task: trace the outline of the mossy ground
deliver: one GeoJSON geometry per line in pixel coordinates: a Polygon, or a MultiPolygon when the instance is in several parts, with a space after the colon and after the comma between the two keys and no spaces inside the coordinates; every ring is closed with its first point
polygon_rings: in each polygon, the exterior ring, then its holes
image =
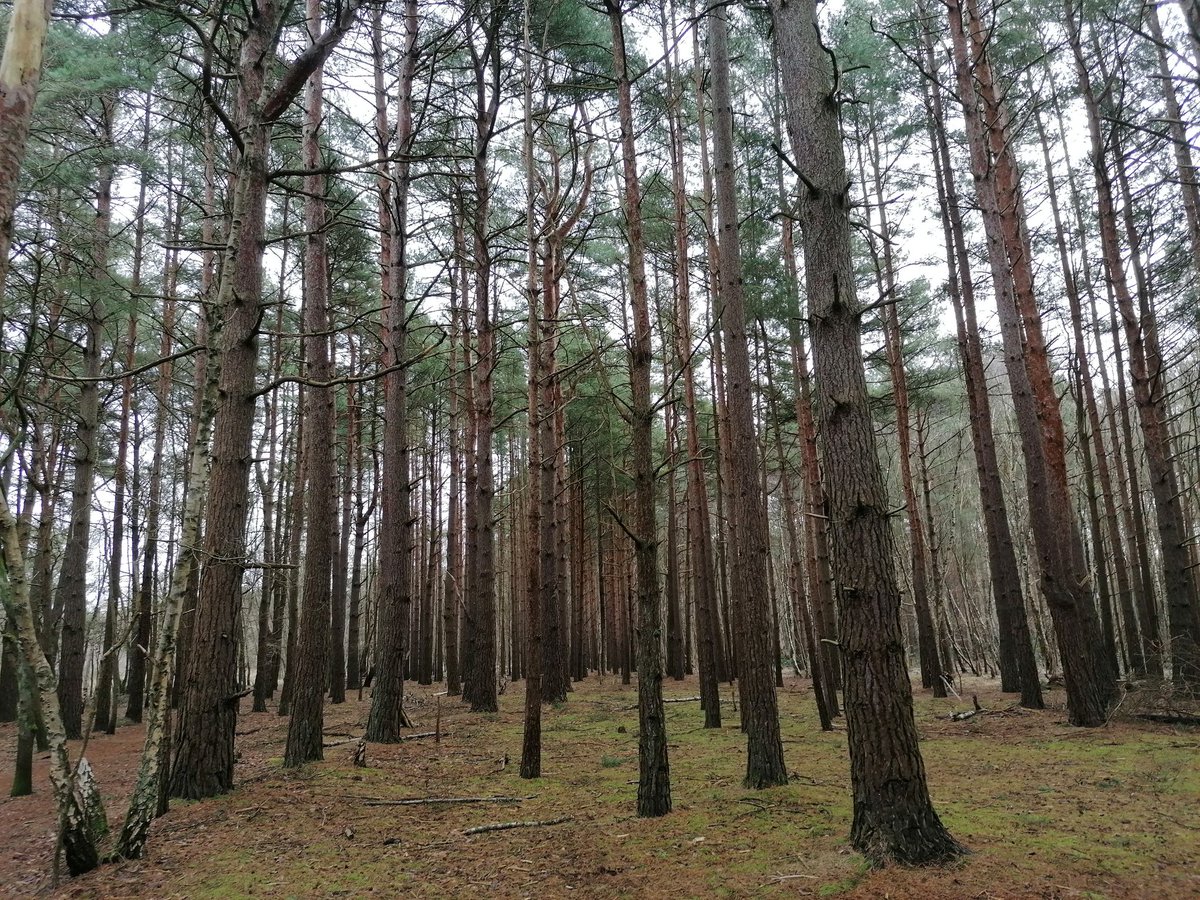
{"type": "MultiPolygon", "coordinates": [[[[658,820],[638,820],[633,814],[637,780],[636,689],[596,677],[578,686],[565,705],[544,710],[543,778],[520,780],[522,685],[511,685],[496,716],[477,716],[430,688],[409,687],[416,732],[432,730],[440,701],[443,737],[368,748],[366,770],[352,766],[353,742],[328,748],[325,761],[294,772],[279,767],[287,721],[271,713],[241,715],[239,788],[225,797],[177,806],[154,826],[147,859],[110,866],[61,886],[58,895],[74,897],[725,897],[764,896],[962,898],[1011,897],[1200,898],[1200,735],[1194,730],[1122,721],[1089,732],[1068,727],[1061,708],[1035,713],[1009,709],[1012,701],[981,684],[970,686],[990,712],[959,723],[947,720],[948,711],[969,705],[916,695],[918,721],[933,799],[949,829],[975,852],[960,864],[943,870],[872,869],[848,845],[850,798],[845,731],[821,733],[806,682],[790,679],[780,695],[790,785],[757,792],[742,788],[745,743],[733,705],[724,705],[725,728],[705,731],[697,703],[669,703],[667,709],[674,812],[658,820]],[[522,797],[520,802],[456,805],[370,805],[372,801],[445,796],[522,797]],[[463,829],[482,824],[566,817],[565,824],[464,836],[463,829]]],[[[0,805],[0,823],[19,820],[26,828],[0,859],[0,893],[45,891],[52,823],[44,771],[38,771],[38,795],[0,805]]],[[[137,751],[139,731],[129,726],[113,737],[95,737],[88,751],[117,817],[137,751]]],[[[360,732],[368,706],[355,700],[326,711],[327,742],[346,741],[360,732]]],[[[695,696],[695,681],[666,684],[668,697],[695,696]]],[[[11,778],[11,742],[0,779],[11,778]]]]}

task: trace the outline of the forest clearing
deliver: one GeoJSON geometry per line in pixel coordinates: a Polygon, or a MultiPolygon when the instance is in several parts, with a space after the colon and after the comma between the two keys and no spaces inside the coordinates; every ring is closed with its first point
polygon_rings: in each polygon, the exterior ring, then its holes
{"type": "MultiPolygon", "coordinates": [[[[821,732],[807,683],[790,677],[779,695],[790,784],[759,793],[741,787],[744,749],[735,714],[723,730],[705,730],[696,703],[667,703],[675,808],[670,818],[646,820],[632,814],[637,771],[636,692],[616,677],[579,683],[567,702],[544,712],[544,777],[532,782],[519,778],[522,691],[514,684],[501,699],[500,713],[480,717],[442,699],[442,736],[369,747],[365,769],[351,762],[368,706],[351,698],[326,719],[327,760],[295,772],[280,767],[287,722],[273,711],[241,718],[237,790],[220,798],[176,805],[156,823],[145,859],[103,868],[48,893],[64,897],[620,897],[830,897],[948,900],[960,898],[1192,898],[1200,891],[1200,731],[1118,718],[1102,729],[1083,731],[1067,725],[1057,691],[1044,711],[1014,709],[1010,698],[968,679],[988,713],[952,722],[948,712],[972,709],[972,702],[918,697],[917,718],[934,798],[948,827],[971,846],[972,854],[948,870],[890,868],[876,872],[847,843],[850,808],[845,732],[821,732]],[[516,797],[496,804],[372,806],[373,800],[516,797]],[[552,821],[566,817],[562,824],[464,836],[466,828],[512,821],[552,821]]],[[[6,835],[0,879],[14,895],[46,895],[53,828],[51,796],[43,790],[30,798],[0,802],[0,826],[6,835]]],[[[90,754],[102,784],[113,791],[113,810],[129,783],[142,729],[94,737],[90,754]]],[[[438,695],[419,686],[407,694],[416,735],[435,727],[438,695]]],[[[695,696],[696,680],[668,684],[667,699],[695,696]]],[[[4,759],[0,781],[11,775],[11,759],[4,759]]]]}

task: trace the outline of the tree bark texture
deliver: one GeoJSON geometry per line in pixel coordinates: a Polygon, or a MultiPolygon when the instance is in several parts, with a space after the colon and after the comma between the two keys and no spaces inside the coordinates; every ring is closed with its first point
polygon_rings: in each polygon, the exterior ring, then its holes
{"type": "Polygon", "coordinates": [[[840,595],[840,635],[845,668],[845,706],[849,738],[854,809],[851,842],[874,862],[944,863],[965,852],[943,826],[931,803],[913,714],[912,697],[904,657],[899,613],[900,605],[886,495],[877,455],[863,368],[860,329],[861,308],[854,291],[847,175],[829,61],[821,45],[814,0],[772,0],[771,7],[788,115],[788,130],[796,164],[804,176],[796,212],[803,236],[823,456],[830,487],[828,503],[835,566],[840,595]]]}

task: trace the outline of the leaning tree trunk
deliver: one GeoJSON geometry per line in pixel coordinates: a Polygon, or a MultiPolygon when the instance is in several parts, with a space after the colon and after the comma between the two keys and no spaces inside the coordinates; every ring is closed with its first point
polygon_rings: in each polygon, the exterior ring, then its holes
{"type": "Polygon", "coordinates": [[[55,686],[55,676],[38,640],[30,596],[30,589],[16,521],[5,498],[0,498],[0,543],[4,546],[0,559],[0,595],[6,614],[14,624],[23,657],[33,676],[41,704],[45,729],[50,745],[50,775],[58,812],[57,833],[69,873],[76,876],[95,868],[99,863],[97,845],[107,830],[103,807],[85,759],[72,768],[55,686]]]}
{"type": "Polygon", "coordinates": [[[1096,401],[1090,359],[1087,351],[1078,282],[1071,264],[1056,188],[1049,144],[1040,115],[1035,111],[1034,120],[1042,150],[1056,242],[1070,314],[1078,391],[1080,448],[1085,467],[1089,511],[1092,518],[1093,564],[1097,571],[1106,643],[1113,658],[1117,655],[1114,619],[1115,615],[1109,607],[1113,598],[1107,584],[1105,552],[1097,500],[1093,486],[1097,474],[1105,506],[1105,523],[1117,586],[1117,601],[1121,609],[1130,666],[1136,674],[1146,674],[1140,633],[1133,609],[1129,566],[1118,524],[1110,469],[1105,451],[1096,401]],[[1095,452],[1094,476],[1092,460],[1093,448],[1095,452]],[[1089,433],[1085,435],[1085,420],[1089,433]]]}
{"type": "MultiPolygon", "coordinates": [[[[1160,680],[1163,676],[1163,661],[1158,636],[1160,628],[1157,607],[1155,581],[1151,565],[1136,460],[1130,443],[1129,408],[1124,377],[1118,377],[1118,397],[1113,395],[1108,366],[1100,365],[1097,369],[1106,406],[1118,414],[1108,414],[1108,429],[1115,466],[1114,479],[1117,493],[1116,501],[1129,545],[1128,560],[1134,604],[1137,611],[1142,658],[1145,664],[1144,673],[1160,680]]],[[[1080,247],[1085,276],[1083,284],[1088,296],[1089,321],[1098,343],[1102,329],[1091,275],[1086,239],[1087,232],[1080,192],[1067,148],[1068,142],[1062,103],[1053,85],[1053,75],[1050,71],[1052,90],[1051,99],[1054,107],[1059,141],[1064,151],[1076,240],[1080,247]]],[[[1114,360],[1113,370],[1120,376],[1123,370],[1123,349],[1117,330],[1115,305],[1111,301],[1111,286],[1108,286],[1110,306],[1114,360]]],[[[1095,423],[1099,423],[1099,415],[1091,417],[1095,423]]]]}
{"type": "Polygon", "coordinates": [[[211,358],[205,368],[205,380],[201,387],[201,401],[189,456],[188,489],[182,513],[181,531],[167,594],[159,618],[146,716],[146,733],[124,825],[118,838],[114,855],[128,859],[140,858],[144,851],[150,825],[154,817],[164,811],[165,790],[164,777],[170,738],[171,688],[177,665],[177,635],[194,570],[200,565],[200,526],[209,488],[209,448],[213,421],[215,417],[220,365],[211,358]]]}
{"type": "Polygon", "coordinates": [[[819,36],[815,0],[772,0],[771,8],[788,112],[788,130],[802,182],[797,213],[803,236],[823,453],[828,473],[828,503],[837,581],[841,589],[840,629],[845,670],[845,697],[854,803],[851,843],[874,862],[934,863],[947,862],[965,852],[941,824],[930,799],[919,745],[902,645],[899,590],[895,570],[888,504],[876,449],[862,360],[860,303],[855,295],[847,174],[828,58],[819,36]]]}
{"type": "Polygon", "coordinates": [[[1195,565],[1190,548],[1195,538],[1189,532],[1170,421],[1167,364],[1160,344],[1156,311],[1152,304],[1142,259],[1141,238],[1134,216],[1133,201],[1120,140],[1115,147],[1117,181],[1121,191],[1126,242],[1137,288],[1138,308],[1121,310],[1129,342],[1135,401],[1138,407],[1153,497],[1158,518],[1172,656],[1172,674],[1177,684],[1195,693],[1200,692],[1200,596],[1194,576],[1195,565]],[[1136,354],[1133,349],[1135,336],[1141,338],[1136,354]],[[1142,378],[1136,376],[1137,366],[1142,369],[1142,378]]]}

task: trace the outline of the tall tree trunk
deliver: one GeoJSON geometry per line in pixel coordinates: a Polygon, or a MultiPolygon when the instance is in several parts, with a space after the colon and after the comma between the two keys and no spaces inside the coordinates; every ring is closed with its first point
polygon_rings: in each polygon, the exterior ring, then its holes
{"type": "Polygon", "coordinates": [[[146,734],[125,821],[114,851],[118,857],[133,859],[142,857],[152,819],[166,811],[168,755],[170,744],[171,687],[177,666],[176,641],[185,602],[190,590],[193,570],[201,564],[200,525],[209,487],[209,444],[218,401],[219,365],[210,364],[205,367],[205,379],[200,392],[202,399],[189,453],[188,488],[181,519],[180,549],[175,557],[168,590],[160,614],[147,707],[146,734]]]}
{"type": "Polygon", "coordinates": [[[682,369],[684,426],[687,463],[685,468],[688,557],[696,608],[696,643],[701,702],[707,728],[721,728],[719,691],[721,647],[711,534],[711,523],[700,434],[691,316],[688,247],[688,198],[684,174],[683,131],[679,112],[684,98],[682,84],[676,87],[673,76],[674,60],[669,60],[668,81],[671,87],[669,124],[671,132],[672,188],[674,207],[674,256],[676,356],[682,369]]]}
{"type": "Polygon", "coordinates": [[[732,558],[732,584],[737,603],[735,617],[738,621],[737,669],[743,697],[742,723],[747,735],[746,787],[760,788],[787,783],[775,686],[768,569],[768,541],[766,507],[760,484],[742,278],[733,140],[733,116],[726,11],[720,7],[709,14],[709,54],[712,73],[714,174],[719,223],[721,329],[726,361],[726,397],[729,451],[728,464],[732,558]]]}
{"type": "MultiPolygon", "coordinates": [[[[334,388],[327,383],[333,380],[334,369],[330,355],[329,320],[329,265],[326,242],[327,213],[325,176],[317,172],[322,166],[320,130],[324,112],[322,67],[318,66],[307,81],[301,152],[304,167],[313,173],[305,177],[304,317],[306,374],[312,381],[305,392],[304,409],[308,489],[305,495],[307,527],[305,546],[303,599],[296,648],[296,671],[291,700],[291,713],[283,764],[290,768],[323,758],[323,704],[329,669],[331,596],[336,489],[334,388]]],[[[321,20],[321,0],[306,0],[306,14],[311,48],[318,38],[321,20]]]]}
{"type": "MultiPolygon", "coordinates": [[[[833,727],[831,710],[827,699],[831,688],[827,682],[823,658],[818,649],[804,584],[803,556],[797,523],[800,515],[800,508],[793,491],[791,470],[786,457],[779,414],[775,407],[775,388],[769,351],[765,356],[775,447],[779,462],[781,487],[784,509],[784,522],[788,556],[787,583],[793,618],[799,620],[797,627],[792,629],[795,643],[793,659],[796,675],[800,675],[800,642],[802,638],[809,660],[809,667],[820,724],[823,731],[831,731],[833,727]]],[[[766,334],[760,320],[760,327],[765,344],[766,334]]]]}
{"type": "MultiPolygon", "coordinates": [[[[837,693],[841,664],[836,634],[836,618],[825,495],[820,469],[801,305],[794,235],[794,222],[791,216],[784,216],[781,229],[781,248],[786,278],[789,343],[795,416],[801,452],[801,467],[804,495],[801,507],[804,525],[802,538],[804,569],[797,577],[808,580],[808,596],[812,596],[812,612],[804,611],[811,620],[818,657],[811,660],[811,666],[820,668],[819,678],[824,694],[824,703],[831,717],[840,715],[837,693]]],[[[780,100],[772,127],[777,146],[783,146],[783,104],[776,44],[772,42],[771,49],[775,91],[780,100]]],[[[789,191],[784,179],[782,155],[776,154],[776,177],[780,208],[789,209],[789,191]]]]}
{"type": "MultiPolygon", "coordinates": [[[[897,307],[900,301],[892,249],[893,241],[884,193],[879,128],[873,107],[867,106],[869,138],[859,135],[858,147],[861,161],[863,145],[867,143],[875,203],[879,212],[879,240],[882,245],[882,254],[877,249],[873,240],[870,244],[876,271],[876,283],[881,304],[886,355],[893,393],[892,399],[895,412],[901,482],[907,518],[913,595],[917,624],[919,658],[922,686],[927,689],[932,688],[934,697],[946,697],[946,691],[937,644],[937,634],[930,602],[925,533],[912,470],[912,433],[907,375],[904,357],[904,340],[897,307]]],[[[872,219],[869,199],[865,218],[870,226],[872,219]]]]}
{"type": "MultiPolygon", "coordinates": [[[[554,268],[556,264],[554,243],[547,232],[541,255],[541,308],[537,340],[536,395],[533,399],[537,413],[535,425],[539,432],[535,455],[530,461],[539,484],[535,501],[541,505],[538,536],[531,535],[530,553],[539,559],[541,650],[541,688],[543,703],[565,702],[568,683],[563,677],[561,662],[566,637],[561,626],[561,611],[566,599],[561,591],[557,551],[559,533],[556,470],[558,451],[555,424],[554,390],[556,355],[554,268]]],[[[555,224],[547,220],[548,231],[555,224]]]]}
{"type": "MultiPolygon", "coordinates": [[[[77,402],[74,469],[72,481],[70,519],[54,601],[55,606],[62,610],[62,631],[58,677],[58,698],[68,740],[82,737],[84,663],[86,652],[86,612],[87,570],[100,412],[99,385],[102,331],[106,315],[105,294],[108,290],[108,264],[114,167],[107,158],[99,167],[89,275],[93,283],[84,317],[85,335],[83,355],[84,382],[80,386],[77,402]]],[[[104,94],[99,124],[102,146],[111,146],[116,97],[112,94],[104,94]]]]}
{"type": "MultiPolygon", "coordinates": [[[[159,366],[155,388],[155,410],[152,427],[153,445],[149,475],[145,531],[145,549],[143,553],[136,626],[133,631],[127,676],[129,694],[126,715],[130,721],[141,722],[146,704],[145,693],[149,671],[146,663],[150,660],[151,631],[155,607],[155,584],[163,507],[163,478],[166,425],[174,368],[169,362],[159,366]]],[[[166,357],[172,353],[179,266],[178,251],[167,253],[164,281],[159,356],[166,357]]],[[[182,228],[182,205],[176,202],[172,222],[172,235],[177,238],[182,228]]]]}
{"type": "Polygon", "coordinates": [[[448,427],[449,481],[447,508],[447,549],[443,609],[443,627],[445,680],[448,695],[455,696],[461,693],[461,681],[459,649],[459,611],[462,601],[462,457],[461,399],[459,367],[465,364],[465,357],[457,355],[460,344],[465,338],[460,319],[456,292],[458,284],[457,268],[462,264],[457,254],[449,278],[450,293],[451,341],[449,362],[450,382],[448,389],[449,418],[448,427]]]}
{"type": "MultiPolygon", "coordinates": [[[[266,468],[264,473],[261,451],[255,462],[256,477],[261,498],[262,540],[264,568],[261,575],[258,621],[258,634],[252,707],[252,712],[267,712],[266,700],[275,685],[268,682],[273,669],[271,652],[278,652],[278,642],[273,640],[271,621],[272,602],[276,599],[277,540],[276,535],[277,517],[275,480],[278,427],[278,390],[272,391],[268,403],[264,440],[267,444],[266,468]]],[[[276,338],[275,343],[281,343],[281,338],[276,338]]]]}
{"type": "MultiPolygon", "coordinates": [[[[362,606],[363,562],[366,539],[366,527],[371,514],[364,496],[364,475],[365,465],[362,454],[362,402],[357,384],[351,385],[348,403],[350,415],[348,430],[347,465],[353,467],[353,549],[349,572],[349,591],[347,625],[346,688],[361,690],[362,682],[361,662],[362,628],[361,622],[362,606]]],[[[355,345],[351,343],[350,362],[353,371],[357,371],[358,357],[355,345]]]]}
{"type": "Polygon", "coordinates": [[[495,547],[495,529],[493,519],[495,481],[492,448],[494,425],[494,374],[498,362],[497,331],[491,308],[492,257],[489,245],[490,179],[486,159],[496,127],[501,95],[501,9],[494,4],[486,10],[483,49],[470,42],[475,86],[475,133],[472,172],[475,201],[472,219],[474,274],[474,320],[476,339],[473,392],[474,471],[473,476],[474,502],[468,510],[468,526],[472,533],[469,608],[471,612],[472,644],[464,696],[475,712],[494,712],[499,708],[496,666],[497,614],[495,547]]]}
{"type": "Polygon", "coordinates": [[[1060,208],[1048,141],[1040,114],[1035,112],[1034,119],[1042,149],[1047,181],[1047,187],[1055,229],[1055,237],[1070,311],[1080,419],[1080,447],[1088,489],[1087,500],[1092,521],[1093,561],[1099,582],[1102,620],[1107,651],[1116,665],[1117,652],[1114,617],[1110,609],[1112,598],[1107,579],[1107,555],[1102,535],[1107,531],[1117,589],[1117,600],[1121,609],[1131,668],[1144,675],[1145,665],[1138,626],[1133,614],[1132,589],[1124,546],[1118,525],[1109,465],[1105,451],[1095,395],[1093,377],[1083,327],[1083,316],[1076,275],[1071,263],[1060,208]],[[1105,505],[1104,530],[1100,526],[1099,510],[1093,484],[1097,475],[1105,505]]]}
{"type": "Polygon", "coordinates": [[[338,526],[333,532],[333,539],[338,542],[332,576],[332,600],[328,683],[331,704],[345,703],[346,691],[347,600],[350,560],[350,548],[353,519],[354,469],[352,461],[353,443],[351,432],[354,427],[351,399],[347,393],[346,402],[346,450],[340,475],[341,485],[341,508],[338,519],[338,526]]]}
{"type": "MultiPolygon", "coordinates": [[[[1085,56],[1082,45],[1082,26],[1078,7],[1068,0],[1064,4],[1076,71],[1088,119],[1093,173],[1097,191],[1099,228],[1105,268],[1122,322],[1129,354],[1129,366],[1157,519],[1169,626],[1173,678],[1188,685],[1200,686],[1200,629],[1196,591],[1187,544],[1187,532],[1169,428],[1170,418],[1166,395],[1169,376],[1158,341],[1157,321],[1144,287],[1144,278],[1138,277],[1138,305],[1136,309],[1128,283],[1119,238],[1112,177],[1109,170],[1110,145],[1102,133],[1101,101],[1092,81],[1091,67],[1097,64],[1085,56]]],[[[1138,235],[1132,220],[1131,199],[1124,190],[1127,238],[1137,243],[1138,235]]],[[[1130,245],[1130,263],[1138,276],[1139,249],[1136,243],[1130,245]]],[[[1120,179],[1123,175],[1124,160],[1119,152],[1112,154],[1120,179]]]]}
{"type": "MultiPolygon", "coordinates": [[[[976,311],[974,285],[964,231],[961,207],[945,129],[945,116],[940,89],[924,85],[930,121],[948,270],[948,288],[955,314],[959,350],[967,395],[976,468],[988,548],[987,557],[999,631],[1001,687],[1006,691],[1021,691],[1021,705],[1038,710],[1044,706],[996,448],[991,407],[976,311]]],[[[930,73],[937,74],[931,34],[926,28],[923,41],[924,58],[930,73]]]]}
{"type": "Polygon", "coordinates": [[[785,93],[792,150],[804,173],[796,214],[802,231],[820,415],[822,448],[830,489],[828,504],[837,580],[841,588],[840,630],[845,668],[845,694],[854,804],[851,839],[854,846],[875,862],[938,863],[958,857],[964,850],[943,827],[929,796],[912,708],[912,697],[901,644],[900,605],[886,495],[877,455],[863,367],[860,330],[861,308],[854,291],[847,173],[828,58],[821,43],[814,0],[771,1],[771,11],[785,93]]]}
{"type": "MultiPolygon", "coordinates": [[[[543,337],[540,319],[538,256],[537,197],[532,92],[533,74],[529,6],[525,5],[523,18],[524,160],[525,171],[527,248],[526,295],[528,306],[527,363],[528,367],[527,500],[525,541],[525,621],[527,634],[524,657],[525,699],[523,738],[520,774],[525,779],[541,777],[541,761],[543,682],[544,659],[543,654],[543,579],[546,575],[543,557],[550,550],[544,535],[553,531],[543,523],[544,506],[541,499],[548,488],[542,471],[547,469],[541,421],[548,411],[544,407],[545,393],[542,382],[543,337]]],[[[552,561],[549,574],[553,578],[552,561]]]]}
{"type": "MultiPolygon", "coordinates": [[[[403,706],[408,624],[411,613],[413,567],[407,399],[407,233],[407,211],[410,163],[408,159],[413,135],[412,94],[417,58],[417,10],[415,0],[406,0],[404,7],[404,38],[398,94],[395,149],[399,156],[393,172],[381,175],[381,225],[387,238],[383,246],[384,321],[385,409],[380,531],[379,620],[371,710],[365,730],[368,741],[397,742],[402,728],[409,724],[403,706]]],[[[386,112],[379,111],[381,145],[386,146],[386,112]]],[[[380,40],[377,12],[375,41],[380,40]]]]}
{"type": "Polygon", "coordinates": [[[1114,675],[1104,655],[1077,528],[1071,510],[1065,463],[1065,437],[1037,312],[1032,269],[1015,160],[1006,143],[1006,115],[996,90],[983,46],[982,23],[964,12],[957,0],[949,0],[949,15],[960,98],[965,116],[979,206],[983,213],[1008,375],[1020,433],[1030,508],[1030,522],[1038,554],[1042,590],[1051,614],[1062,659],[1070,720],[1076,725],[1102,725],[1114,688],[1114,675]],[[980,98],[974,93],[976,81],[980,86],[980,98]]]}
{"type": "Polygon", "coordinates": [[[237,106],[233,120],[239,129],[241,146],[232,178],[231,212],[216,307],[219,311],[220,401],[213,428],[212,464],[205,522],[204,554],[207,561],[194,616],[193,643],[188,656],[180,704],[179,735],[170,779],[173,796],[195,799],[226,792],[232,787],[237,710],[237,652],[240,633],[241,584],[245,566],[246,535],[259,328],[262,312],[262,258],[264,250],[268,150],[273,123],[349,29],[354,20],[358,3],[350,0],[339,11],[337,20],[267,90],[266,71],[274,57],[283,10],[272,0],[254,6],[239,51],[237,106]]]}
{"type": "MultiPolygon", "coordinates": [[[[143,648],[148,644],[150,619],[149,598],[140,592],[135,568],[139,557],[138,536],[138,519],[135,506],[131,519],[131,558],[135,567],[130,579],[131,588],[129,643],[127,650],[127,686],[130,712],[136,709],[136,721],[140,721],[145,674],[143,648]],[[138,641],[143,627],[147,630],[145,637],[138,641]]],[[[127,481],[128,443],[133,400],[133,379],[128,376],[122,380],[122,400],[115,479],[116,485],[112,526],[113,535],[109,577],[109,606],[115,609],[119,602],[121,573],[121,538],[123,531],[124,493],[127,481]]],[[[142,289],[142,271],[144,256],[147,173],[143,172],[139,181],[130,290],[135,300],[127,323],[125,367],[127,371],[134,367],[138,322],[138,297],[142,289]]],[[[117,661],[114,654],[111,671],[105,681],[110,685],[110,714],[106,717],[96,716],[110,733],[115,732],[117,713],[117,661]]],[[[142,151],[148,152],[151,123],[151,99],[148,93],[144,99],[142,130],[142,151]]],[[[171,251],[168,251],[164,295],[169,297],[172,290],[171,251]]],[[[135,450],[133,498],[137,504],[140,480],[140,468],[135,450]]],[[[171,339],[164,334],[164,342],[169,346],[171,339]]],[[[171,222],[170,204],[166,221],[171,222]]]]}
{"type": "MultiPolygon", "coordinates": [[[[716,534],[712,535],[711,520],[707,523],[712,547],[712,622],[718,680],[732,680],[735,676],[734,644],[729,604],[726,528],[727,517],[725,461],[729,459],[721,330],[710,321],[708,331],[711,350],[709,364],[714,414],[712,418],[717,450],[714,469],[716,502],[715,506],[716,534]]],[[[710,319],[719,317],[719,249],[714,220],[713,166],[710,161],[709,130],[705,92],[704,66],[693,66],[693,77],[702,181],[702,210],[705,234],[705,277],[703,284],[710,319]]],[[[702,59],[700,28],[693,28],[693,56],[702,59]]],[[[679,152],[682,157],[682,135],[679,152]]]]}
{"type": "Polygon", "coordinates": [[[308,479],[307,443],[305,439],[306,421],[302,413],[305,406],[305,388],[302,384],[298,390],[294,411],[295,432],[288,512],[288,528],[286,536],[286,573],[280,603],[280,627],[277,633],[278,657],[283,667],[283,676],[277,713],[281,716],[290,715],[295,680],[299,626],[300,573],[302,562],[302,542],[305,526],[306,511],[305,496],[308,479]],[[286,630],[286,644],[283,636],[286,630]]]}
{"type": "MultiPolygon", "coordinates": [[[[119,693],[116,636],[117,621],[122,590],[126,495],[129,474],[128,461],[133,388],[132,378],[128,376],[122,379],[121,402],[114,476],[113,510],[110,525],[111,534],[104,636],[97,688],[96,725],[109,734],[115,734],[119,693]]],[[[125,339],[124,367],[128,371],[134,368],[138,320],[135,306],[129,317],[125,339]]],[[[133,292],[138,292],[140,279],[141,254],[135,249],[133,292]]]]}
{"type": "Polygon", "coordinates": [[[638,173],[632,102],[632,86],[627,64],[624,23],[621,0],[606,5],[612,29],[614,73],[617,85],[618,113],[621,135],[624,217],[628,250],[628,270],[633,320],[628,336],[631,395],[630,419],[635,491],[633,540],[637,574],[638,637],[637,650],[639,729],[639,773],[637,811],[640,817],[662,817],[672,809],[664,707],[662,700],[662,629],[657,557],[658,543],[655,504],[655,475],[652,452],[654,410],[651,394],[652,349],[641,215],[641,194],[638,173]]]}

